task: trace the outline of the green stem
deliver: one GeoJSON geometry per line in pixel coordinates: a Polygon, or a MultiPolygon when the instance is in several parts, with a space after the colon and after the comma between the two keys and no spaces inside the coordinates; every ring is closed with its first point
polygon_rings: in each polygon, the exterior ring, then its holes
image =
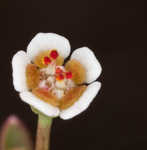
{"type": "Polygon", "coordinates": [[[36,145],[35,150],[49,150],[50,142],[50,135],[52,122],[52,118],[47,117],[40,114],[38,116],[38,125],[37,130],[36,141],[36,145]]]}

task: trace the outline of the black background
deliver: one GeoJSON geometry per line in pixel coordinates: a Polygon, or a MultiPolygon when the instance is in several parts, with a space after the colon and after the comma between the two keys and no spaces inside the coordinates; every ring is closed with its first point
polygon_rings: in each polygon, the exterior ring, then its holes
{"type": "Polygon", "coordinates": [[[103,70],[101,77],[99,79],[103,85],[99,94],[88,109],[88,110],[71,120],[65,121],[58,118],[54,120],[51,138],[51,149],[56,150],[69,150],[82,149],[89,150],[93,149],[100,150],[130,150],[139,149],[143,150],[147,149],[147,98],[145,92],[146,84],[146,54],[145,56],[147,31],[147,23],[145,19],[146,3],[141,0],[102,0],[92,1],[81,0],[77,1],[75,0],[69,1],[60,0],[56,1],[52,0],[45,1],[25,0],[9,0],[11,1],[1,0],[0,5],[0,77],[0,124],[11,114],[16,114],[25,122],[32,134],[33,140],[35,137],[35,133],[37,120],[37,116],[32,113],[28,105],[22,102],[13,87],[12,82],[12,75],[11,60],[13,55],[19,50],[25,50],[29,42],[37,32],[54,32],[62,35],[68,38],[71,44],[72,50],[83,46],[87,46],[93,49],[102,66],[103,70]]]}

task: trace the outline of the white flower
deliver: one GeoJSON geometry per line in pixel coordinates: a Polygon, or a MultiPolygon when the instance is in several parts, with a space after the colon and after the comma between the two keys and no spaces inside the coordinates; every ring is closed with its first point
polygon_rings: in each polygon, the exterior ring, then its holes
{"type": "Polygon", "coordinates": [[[60,118],[64,119],[68,119],[72,118],[77,115],[86,110],[97,94],[101,86],[101,82],[95,81],[100,75],[102,70],[100,64],[96,58],[94,54],[89,48],[85,47],[80,48],[75,50],[72,54],[69,61],[63,66],[64,59],[68,57],[70,53],[70,44],[68,40],[64,37],[53,33],[38,33],[32,40],[29,44],[27,48],[27,52],[23,51],[19,51],[14,55],[12,60],[13,76],[13,81],[14,87],[16,91],[20,92],[20,96],[22,100],[41,112],[46,115],[52,117],[60,116],[60,118]],[[83,84],[90,84],[87,86],[83,84]]]}

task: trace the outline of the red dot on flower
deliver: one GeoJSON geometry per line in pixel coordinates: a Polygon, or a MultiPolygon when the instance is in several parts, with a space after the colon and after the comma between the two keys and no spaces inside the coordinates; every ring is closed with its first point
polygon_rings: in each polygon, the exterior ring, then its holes
{"type": "Polygon", "coordinates": [[[49,65],[47,64],[51,63],[51,59],[49,57],[45,56],[44,59],[44,64],[49,65]]]}
{"type": "Polygon", "coordinates": [[[50,54],[50,57],[54,59],[56,59],[59,55],[57,51],[56,50],[52,50],[50,54]]]}
{"type": "Polygon", "coordinates": [[[66,72],[66,77],[67,79],[71,79],[72,77],[72,72],[66,72]]]}
{"type": "Polygon", "coordinates": [[[57,67],[56,70],[56,74],[60,74],[64,72],[63,71],[61,68],[57,67]]]}
{"type": "Polygon", "coordinates": [[[59,80],[63,80],[64,79],[64,75],[62,74],[60,74],[56,76],[56,79],[59,80]]]}

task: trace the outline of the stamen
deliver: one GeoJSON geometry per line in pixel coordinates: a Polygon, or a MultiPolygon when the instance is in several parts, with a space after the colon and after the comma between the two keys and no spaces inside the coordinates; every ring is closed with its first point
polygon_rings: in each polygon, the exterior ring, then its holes
{"type": "Polygon", "coordinates": [[[72,72],[66,72],[66,77],[67,79],[71,79],[72,77],[72,72]]]}
{"type": "Polygon", "coordinates": [[[51,63],[51,59],[49,57],[45,56],[43,59],[43,64],[47,65],[51,63]]]}
{"type": "Polygon", "coordinates": [[[64,94],[64,90],[59,89],[55,89],[54,88],[53,93],[58,99],[62,98],[64,94]]]}
{"type": "Polygon", "coordinates": [[[64,75],[63,74],[59,74],[56,76],[56,80],[61,81],[64,79],[64,75]]]}
{"type": "Polygon", "coordinates": [[[56,70],[56,74],[62,74],[63,72],[63,70],[61,68],[57,67],[56,70]]]}
{"type": "Polygon", "coordinates": [[[52,50],[50,54],[50,57],[54,59],[56,59],[59,55],[57,51],[56,50],[52,50]]]}
{"type": "Polygon", "coordinates": [[[49,86],[47,85],[46,80],[44,80],[40,82],[39,87],[45,90],[49,90],[49,86]]]}

